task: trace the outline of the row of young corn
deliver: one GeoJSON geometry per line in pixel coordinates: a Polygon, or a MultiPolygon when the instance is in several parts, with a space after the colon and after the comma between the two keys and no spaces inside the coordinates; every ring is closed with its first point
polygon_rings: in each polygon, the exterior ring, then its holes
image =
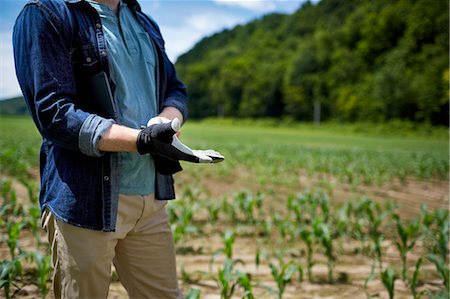
{"type": "Polygon", "coordinates": [[[343,244],[353,240],[356,245],[352,253],[367,257],[372,261],[370,273],[365,280],[364,286],[367,296],[371,297],[368,283],[378,278],[383,284],[390,298],[394,298],[395,280],[400,279],[407,285],[413,298],[422,298],[425,294],[429,298],[447,298],[449,289],[449,211],[442,209],[429,211],[424,203],[418,216],[411,219],[401,219],[393,201],[388,201],[383,205],[366,197],[332,206],[328,195],[323,192],[306,192],[288,197],[283,206],[268,196],[261,193],[255,194],[245,191],[237,193],[230,198],[225,196],[221,201],[211,200],[197,201],[202,195],[187,188],[182,199],[169,206],[169,214],[173,224],[174,238],[176,242],[187,241],[196,235],[202,235],[205,222],[217,228],[216,232],[221,232],[225,228],[222,249],[212,253],[211,263],[217,255],[222,254],[226,258],[223,267],[216,273],[206,273],[206,277],[215,279],[221,287],[221,298],[231,298],[237,289],[241,289],[242,298],[254,298],[251,287],[257,284],[250,279],[253,276],[234,268],[242,261],[233,257],[232,248],[236,236],[258,239],[276,246],[272,254],[262,253],[259,246],[255,251],[255,264],[257,268],[261,262],[262,256],[266,256],[277,290],[267,289],[278,298],[282,298],[286,287],[296,275],[299,282],[303,281],[304,276],[311,283],[318,281],[312,270],[318,255],[326,256],[328,271],[327,282],[332,283],[345,283],[348,278],[345,273],[335,277],[334,268],[340,257],[345,254],[343,244]],[[434,292],[423,288],[419,291],[422,269],[425,260],[434,265],[435,271],[442,281],[441,291],[434,292]],[[400,267],[396,268],[385,260],[386,251],[383,247],[383,241],[389,241],[396,247],[400,267]],[[286,251],[297,258],[285,261],[286,251]],[[409,256],[413,253],[421,255],[418,259],[411,260],[409,256]],[[412,265],[414,270],[408,272],[412,265]]]}
{"type": "Polygon", "coordinates": [[[40,213],[35,181],[22,179],[21,182],[26,188],[28,195],[28,203],[25,205],[18,201],[17,194],[15,189],[11,180],[5,179],[0,180],[0,194],[1,198],[0,209],[0,227],[1,239],[0,254],[1,258],[0,265],[0,290],[3,289],[3,295],[7,298],[13,298],[21,289],[25,285],[36,284],[43,299],[49,291],[48,284],[48,280],[51,270],[51,260],[47,243],[41,241],[40,213]],[[25,248],[22,244],[24,235],[30,233],[32,242],[25,248]]]}
{"type": "MultiPolygon", "coordinates": [[[[304,278],[312,283],[319,282],[318,277],[314,275],[313,266],[317,263],[318,255],[326,257],[328,270],[327,280],[331,283],[344,283],[347,278],[335,275],[334,268],[345,251],[343,244],[353,240],[357,245],[352,253],[368,257],[372,260],[371,270],[365,281],[368,298],[372,295],[367,287],[370,280],[379,279],[388,291],[390,298],[394,298],[395,281],[400,278],[409,288],[413,297],[446,298],[449,287],[448,249],[449,239],[449,214],[447,210],[430,211],[423,205],[420,214],[412,219],[403,219],[397,214],[395,206],[391,201],[383,205],[366,198],[331,206],[328,194],[318,191],[292,195],[284,201],[276,201],[266,194],[243,191],[218,200],[211,199],[207,200],[201,191],[185,189],[179,199],[169,204],[168,209],[175,241],[180,249],[186,241],[197,236],[223,233],[221,249],[211,253],[210,270],[205,277],[216,281],[222,298],[230,298],[238,293],[243,298],[255,298],[254,287],[259,284],[250,274],[240,270],[241,260],[232,253],[236,238],[253,238],[259,241],[254,253],[254,262],[257,269],[263,262],[269,266],[276,288],[267,287],[267,292],[277,298],[283,298],[287,286],[295,280],[302,282],[304,278]],[[418,290],[424,260],[433,263],[442,282],[441,291],[418,290]],[[384,240],[390,240],[396,247],[400,264],[399,270],[384,260],[385,252],[382,245],[384,240]],[[225,258],[218,271],[213,271],[212,264],[217,265],[216,258],[221,255],[225,258]],[[261,249],[269,242],[276,249],[268,253],[261,249]],[[421,256],[412,262],[409,257],[411,252],[420,252],[421,256]],[[287,251],[295,258],[286,261],[287,251]],[[206,224],[215,229],[205,232],[206,224]],[[414,270],[408,271],[412,265],[414,270]],[[419,251],[417,243],[421,244],[419,251]]],[[[51,269],[48,245],[41,240],[37,188],[34,181],[21,180],[22,184],[27,188],[29,200],[25,206],[19,202],[11,180],[3,179],[1,183],[0,225],[1,239],[0,286],[7,298],[13,297],[26,284],[36,284],[43,299],[48,292],[48,281],[51,269]],[[31,234],[34,246],[22,246],[23,237],[31,234]]],[[[190,289],[186,298],[201,298],[200,289],[190,289]]],[[[182,270],[181,277],[183,281],[190,281],[190,274],[182,270]]]]}

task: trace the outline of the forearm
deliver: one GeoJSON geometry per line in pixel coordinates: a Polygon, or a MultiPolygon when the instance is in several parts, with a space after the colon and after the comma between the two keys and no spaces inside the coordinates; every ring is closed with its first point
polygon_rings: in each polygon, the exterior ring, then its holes
{"type": "Polygon", "coordinates": [[[140,130],[130,128],[122,126],[115,124],[113,124],[110,129],[103,134],[98,144],[98,150],[106,152],[136,152],[137,150],[136,144],[138,133],[139,135],[140,130]]]}
{"type": "Polygon", "coordinates": [[[165,107],[162,111],[158,116],[168,118],[166,119],[173,120],[174,118],[178,118],[180,121],[180,123],[183,123],[183,116],[182,114],[177,108],[173,107],[165,107]]]}
{"type": "MultiPolygon", "coordinates": [[[[141,130],[134,129],[114,124],[104,133],[99,141],[98,146],[99,151],[108,152],[136,152],[137,148],[136,144],[138,135],[141,130]]],[[[159,115],[160,117],[164,117],[171,120],[177,117],[183,123],[183,117],[180,111],[173,107],[165,107],[159,115]]]]}

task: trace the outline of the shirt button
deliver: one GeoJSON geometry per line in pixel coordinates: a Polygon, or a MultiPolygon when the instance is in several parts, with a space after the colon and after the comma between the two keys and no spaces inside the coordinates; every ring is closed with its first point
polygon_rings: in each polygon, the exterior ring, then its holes
{"type": "Polygon", "coordinates": [[[96,23],[96,27],[99,29],[103,26],[99,23],[96,23]]]}
{"type": "Polygon", "coordinates": [[[109,176],[104,176],[104,180],[107,181],[109,181],[109,176]]]}
{"type": "Polygon", "coordinates": [[[106,51],[104,50],[103,49],[100,53],[102,57],[105,57],[106,55],[106,51]]]}
{"type": "Polygon", "coordinates": [[[87,57],[86,60],[86,62],[90,63],[92,60],[90,57],[87,57]]]}

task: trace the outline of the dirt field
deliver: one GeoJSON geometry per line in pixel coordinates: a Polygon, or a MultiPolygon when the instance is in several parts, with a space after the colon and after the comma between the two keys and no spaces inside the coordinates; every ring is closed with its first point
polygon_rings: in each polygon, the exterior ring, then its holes
{"type": "MultiPolygon", "coordinates": [[[[324,257],[317,258],[317,263],[313,268],[314,277],[319,277],[315,283],[304,282],[300,283],[296,282],[288,286],[284,298],[293,299],[308,298],[367,298],[371,296],[382,298],[390,298],[379,280],[368,282],[368,290],[364,288],[365,279],[370,273],[372,261],[368,258],[354,255],[354,251],[357,246],[356,242],[345,242],[343,254],[339,256],[335,271],[339,277],[347,277],[348,282],[338,282],[331,284],[326,282],[327,269],[324,257]]],[[[388,198],[394,200],[398,205],[401,216],[410,217],[416,216],[420,210],[420,205],[425,202],[430,209],[447,208],[449,200],[449,182],[436,180],[428,181],[409,180],[404,184],[395,182],[376,187],[372,186],[362,186],[355,188],[349,185],[337,183],[330,175],[325,178],[334,183],[333,198],[335,204],[359,196],[364,195],[381,202],[388,198]]],[[[192,254],[178,254],[177,259],[179,271],[183,269],[192,276],[190,282],[179,281],[185,292],[191,287],[201,289],[203,299],[220,299],[219,289],[216,282],[210,279],[204,279],[205,275],[200,272],[209,272],[211,254],[220,247],[221,241],[219,233],[205,237],[196,238],[180,245],[185,248],[190,248],[192,254]]],[[[243,265],[239,265],[238,269],[251,274],[252,278],[258,282],[258,286],[254,290],[256,298],[276,298],[269,294],[266,287],[275,287],[267,261],[257,268],[255,264],[255,255],[258,240],[252,237],[237,239],[235,245],[235,258],[244,261],[243,265]]],[[[248,176],[243,174],[230,177],[227,181],[210,178],[201,182],[202,187],[208,189],[213,198],[251,186],[252,182],[247,182],[248,176]]],[[[435,273],[434,265],[427,263],[422,268],[421,284],[419,290],[431,289],[438,290],[442,288],[442,282],[435,273]]],[[[388,240],[383,242],[383,249],[386,253],[385,260],[398,266],[400,263],[396,246],[388,240]]],[[[412,298],[408,288],[402,281],[397,280],[395,286],[396,298],[412,298]]],[[[291,256],[299,257],[302,262],[305,249],[301,243],[283,245],[291,251],[291,256]]],[[[119,282],[112,284],[109,298],[125,298],[127,294],[119,282]]],[[[304,187],[319,184],[320,178],[311,179],[305,176],[299,176],[299,184],[304,187]]],[[[213,272],[223,263],[223,258],[215,261],[213,272]]],[[[410,256],[410,265],[414,264],[419,255],[415,254],[410,256]]],[[[189,177],[180,177],[180,181],[189,181],[189,177]]],[[[265,245],[262,250],[270,250],[269,246],[265,245]]],[[[417,252],[422,250],[420,243],[417,252]]],[[[294,190],[283,190],[288,193],[294,190]]],[[[281,240],[271,240],[275,243],[281,240]]],[[[232,298],[241,298],[239,295],[232,298]]]]}

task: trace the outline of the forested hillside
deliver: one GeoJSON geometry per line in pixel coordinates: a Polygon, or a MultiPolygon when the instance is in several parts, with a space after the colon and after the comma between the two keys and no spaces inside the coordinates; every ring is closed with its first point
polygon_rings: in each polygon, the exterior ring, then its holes
{"type": "Polygon", "coordinates": [[[359,121],[383,121],[397,119],[436,124],[448,124],[449,37],[449,4],[447,0],[350,0],[323,0],[316,4],[306,3],[291,15],[272,14],[243,26],[238,26],[202,40],[189,52],[179,57],[176,66],[180,77],[188,86],[190,97],[190,116],[196,118],[217,115],[235,117],[291,117],[301,121],[322,120],[359,121]]]}

